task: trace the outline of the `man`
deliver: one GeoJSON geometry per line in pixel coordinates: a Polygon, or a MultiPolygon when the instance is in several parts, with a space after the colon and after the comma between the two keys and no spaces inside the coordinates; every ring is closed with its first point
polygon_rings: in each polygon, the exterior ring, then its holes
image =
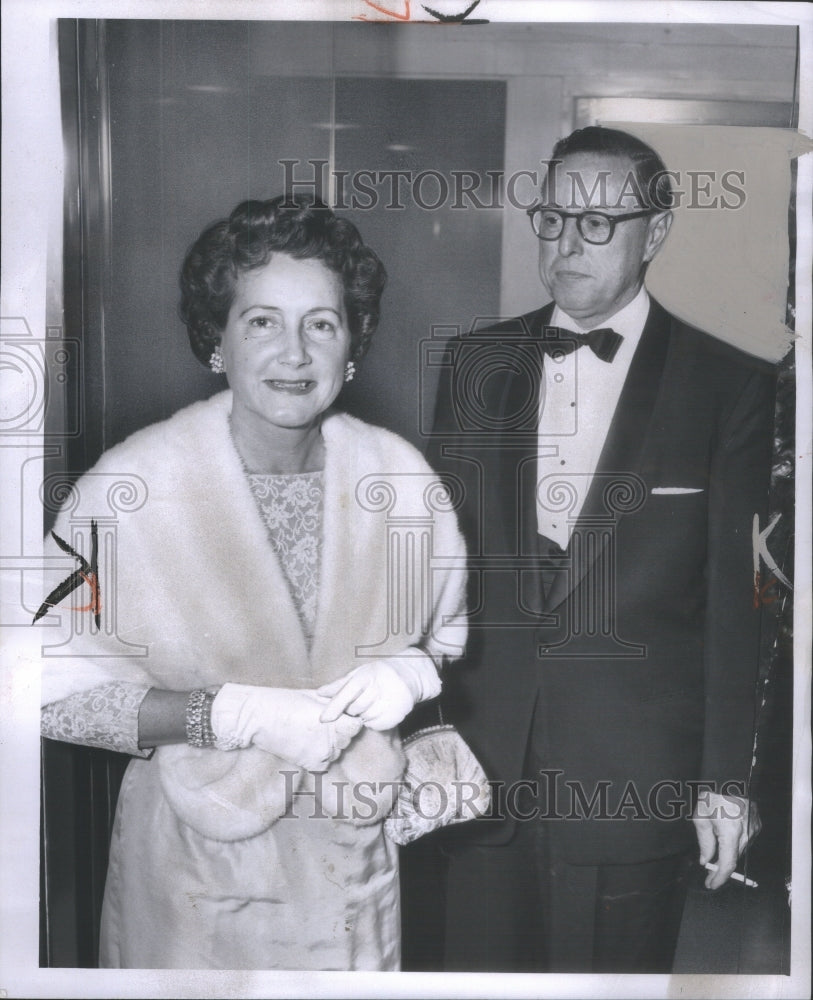
{"type": "Polygon", "coordinates": [[[446,679],[445,708],[495,783],[494,815],[450,830],[444,848],[448,860],[445,967],[450,970],[668,972],[672,964],[691,862],[716,863],[705,884],[715,890],[727,880],[759,821],[747,788],[752,757],[760,618],[753,601],[752,523],[766,509],[773,421],[773,380],[770,366],[679,321],[649,296],[644,286],[645,269],[661,248],[671,227],[672,188],[663,163],[651,148],[627,133],[592,126],[576,132],[556,145],[538,205],[528,212],[538,244],[540,278],[553,301],[536,312],[458,337],[448,344],[448,369],[441,381],[430,460],[457,492],[471,556],[471,638],[466,660],[446,679]]]}

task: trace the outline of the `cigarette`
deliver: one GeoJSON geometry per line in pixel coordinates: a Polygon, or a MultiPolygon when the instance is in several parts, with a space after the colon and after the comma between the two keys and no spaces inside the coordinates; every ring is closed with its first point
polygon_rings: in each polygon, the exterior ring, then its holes
{"type": "MultiPolygon", "coordinates": [[[[749,887],[758,887],[759,883],[746,877],[736,871],[731,874],[730,878],[740,882],[749,887]]],[[[718,865],[706,861],[704,868],[710,871],[718,871],[718,865]]]]}

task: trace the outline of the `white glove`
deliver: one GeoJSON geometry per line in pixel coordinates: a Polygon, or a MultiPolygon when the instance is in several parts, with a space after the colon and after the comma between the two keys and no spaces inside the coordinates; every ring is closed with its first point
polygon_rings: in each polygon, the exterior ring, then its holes
{"type": "Polygon", "coordinates": [[[353,669],[343,677],[320,687],[316,693],[331,699],[321,714],[322,722],[337,720],[343,712],[360,718],[368,728],[380,731],[391,729],[398,725],[418,702],[434,697],[440,693],[441,681],[432,658],[420,649],[411,646],[405,653],[373,661],[353,669]]]}
{"type": "Polygon", "coordinates": [[[363,726],[361,720],[337,712],[328,723],[319,720],[326,701],[311,690],[262,687],[228,683],[221,687],[212,704],[211,723],[218,749],[244,748],[252,744],[308,771],[324,771],[332,761],[336,760],[363,726]]]}

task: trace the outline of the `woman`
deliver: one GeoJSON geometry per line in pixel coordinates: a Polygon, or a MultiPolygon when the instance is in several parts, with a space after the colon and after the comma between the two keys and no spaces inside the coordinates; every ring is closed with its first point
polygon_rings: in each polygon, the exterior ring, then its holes
{"type": "MultiPolygon", "coordinates": [[[[203,968],[398,969],[399,907],[396,848],[383,835],[383,821],[393,807],[404,765],[396,728],[415,703],[438,694],[441,659],[459,654],[466,633],[462,615],[464,552],[448,497],[416,451],[395,435],[330,409],[376,329],[385,269],[354,227],[317,202],[280,198],[240,204],[227,219],[207,228],[188,252],[181,274],[182,313],[196,357],[227,377],[230,388],[128,438],[110,451],[78,483],[54,534],[89,551],[90,520],[104,517],[116,475],[143,486],[144,499],[119,516],[108,572],[98,581],[105,622],[72,629],[65,603],[58,608],[65,644],[57,658],[43,657],[43,735],[132,753],[119,796],[102,917],[101,964],[108,967],[203,968]],[[417,563],[397,559],[415,540],[424,541],[417,563]]],[[[63,555],[50,539],[48,555],[63,555]]]]}

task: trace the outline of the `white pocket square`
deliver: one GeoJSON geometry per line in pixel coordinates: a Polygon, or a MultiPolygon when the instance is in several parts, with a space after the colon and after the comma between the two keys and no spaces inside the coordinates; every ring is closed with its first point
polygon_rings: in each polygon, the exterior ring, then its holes
{"type": "Polygon", "coordinates": [[[651,490],[652,495],[675,495],[701,493],[704,490],[700,488],[678,487],[656,487],[651,490]]]}

